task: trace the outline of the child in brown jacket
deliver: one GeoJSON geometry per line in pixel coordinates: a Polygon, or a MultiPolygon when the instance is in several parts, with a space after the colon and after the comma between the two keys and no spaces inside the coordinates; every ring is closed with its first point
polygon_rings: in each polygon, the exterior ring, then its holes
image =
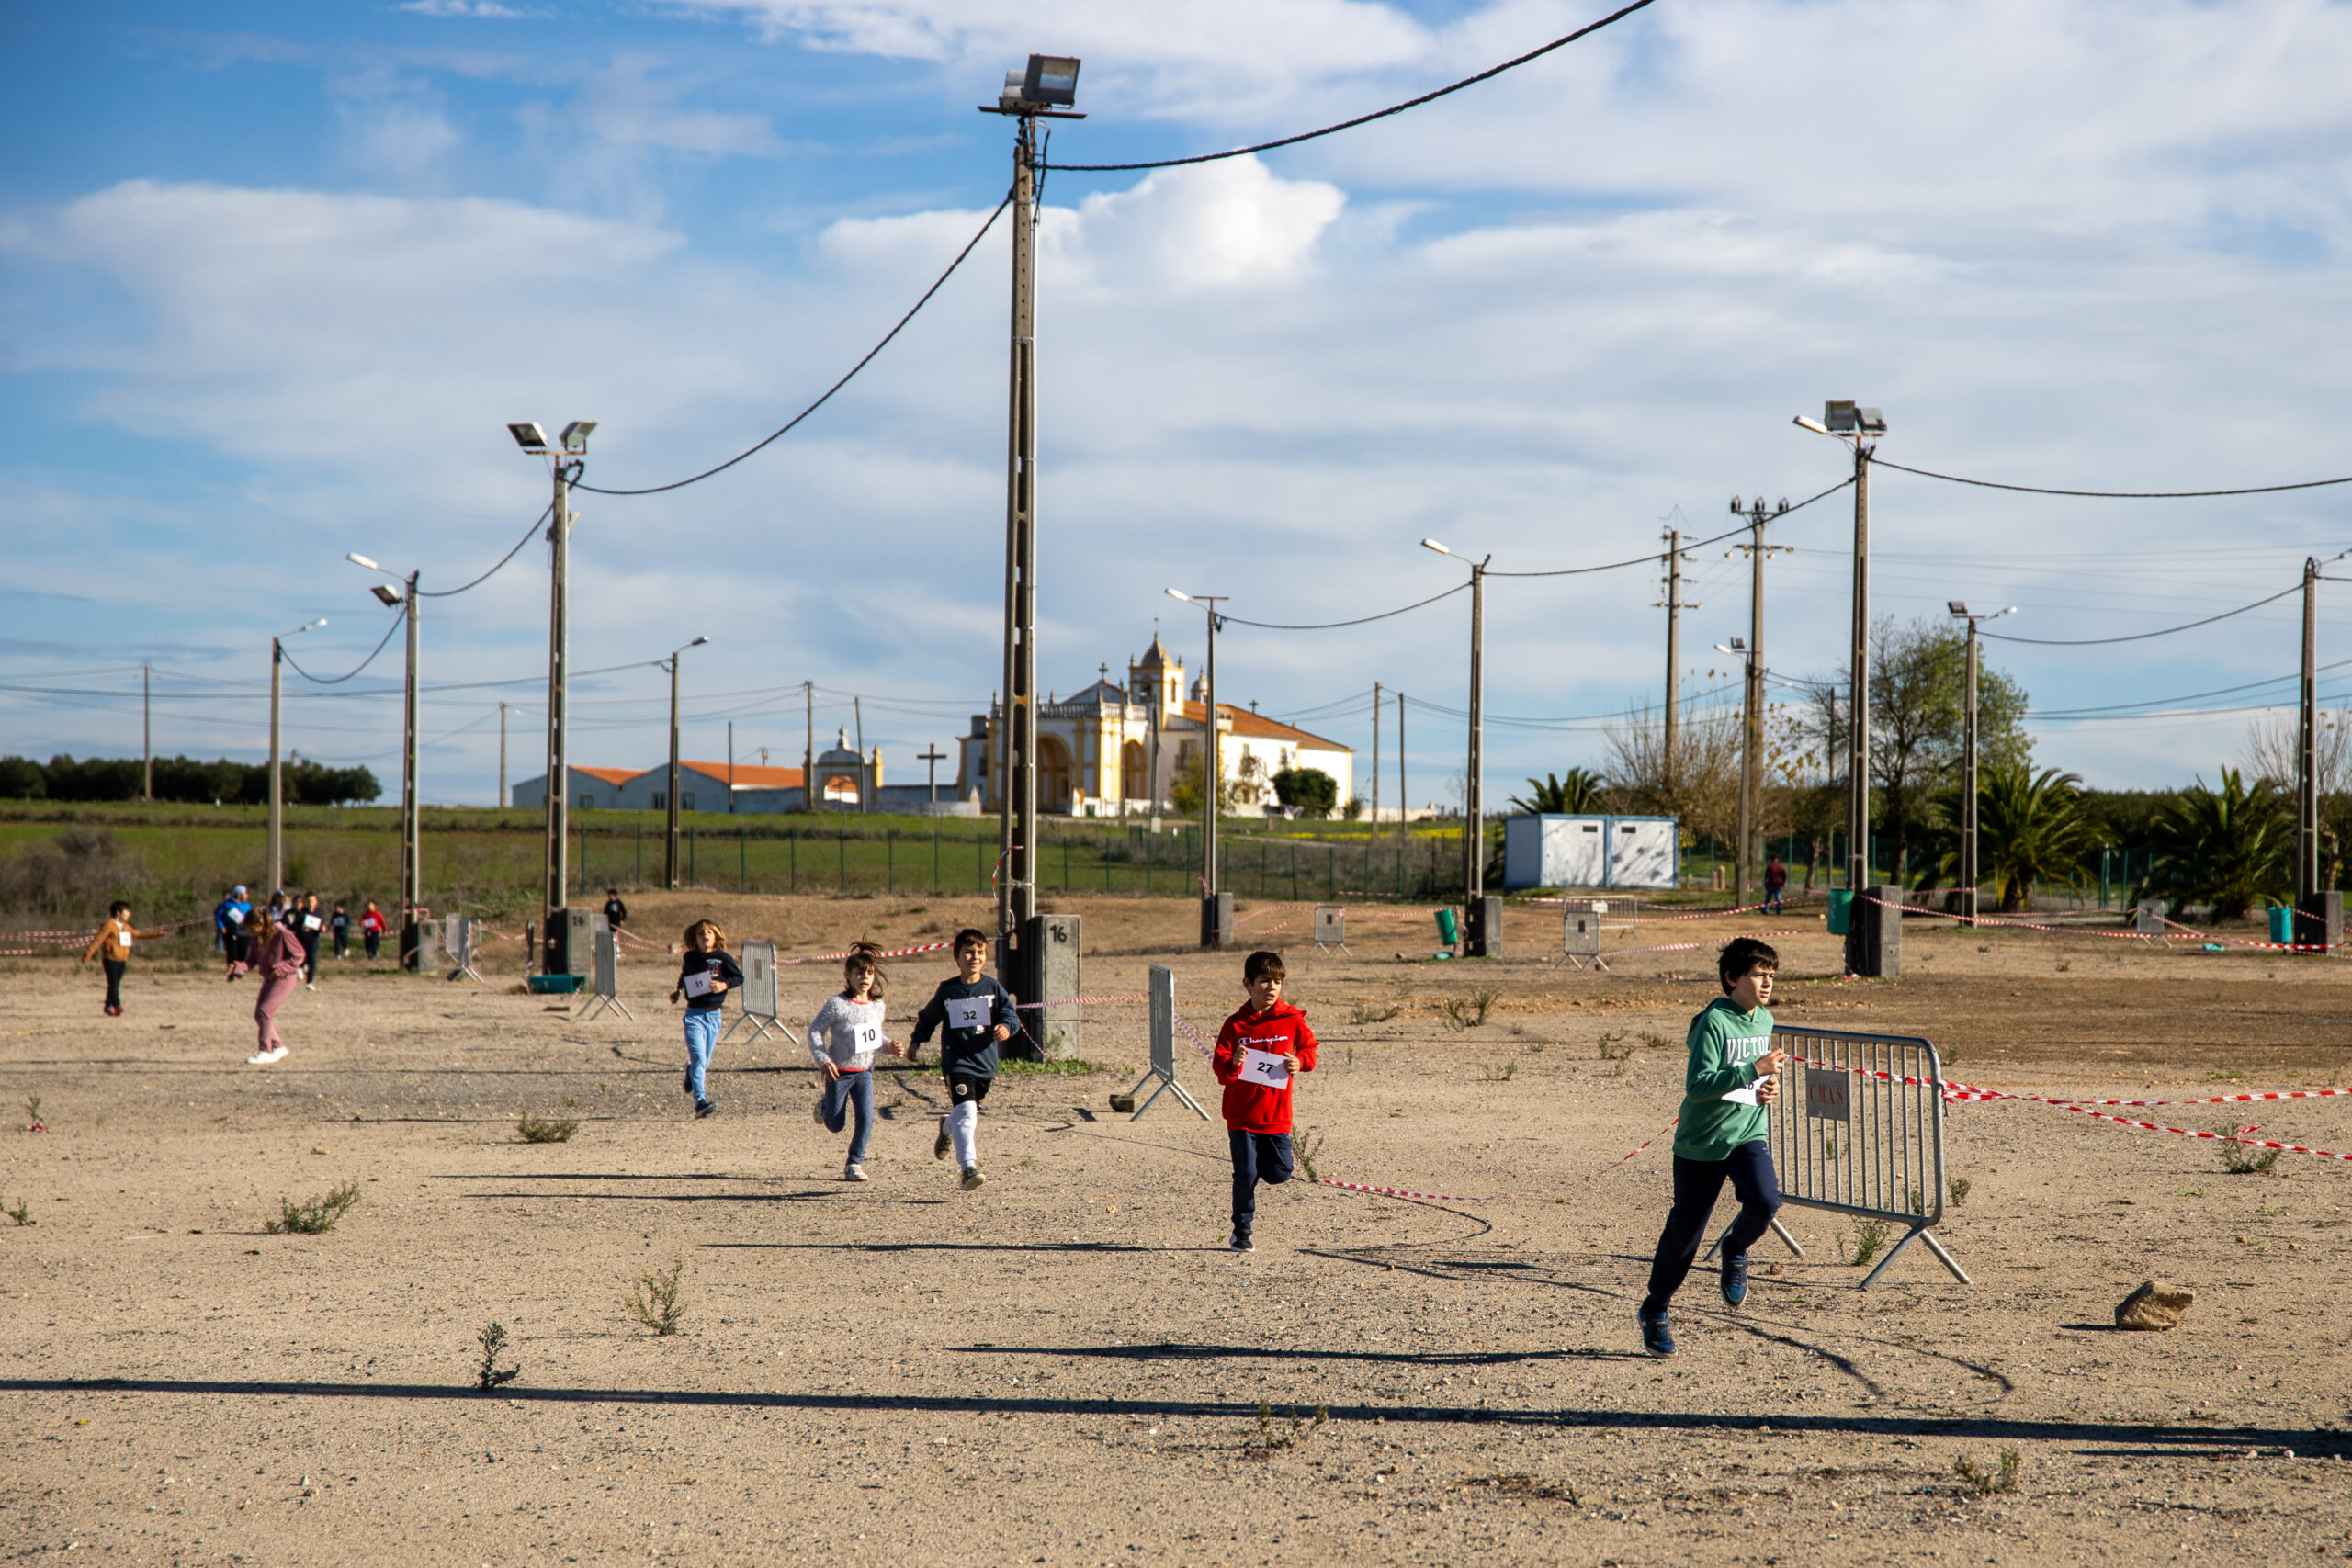
{"type": "Polygon", "coordinates": [[[81,956],[84,964],[95,957],[99,959],[107,981],[104,1010],[106,1016],[119,1016],[122,1011],[119,990],[135,938],[156,939],[168,935],[168,929],[135,930],[130,921],[130,905],[118,899],[109,906],[109,917],[81,956]]]}

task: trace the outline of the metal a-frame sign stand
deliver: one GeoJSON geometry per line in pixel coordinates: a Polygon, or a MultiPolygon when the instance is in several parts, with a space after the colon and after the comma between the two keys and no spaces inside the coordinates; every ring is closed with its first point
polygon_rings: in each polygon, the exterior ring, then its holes
{"type": "Polygon", "coordinates": [[[616,1010],[635,1022],[634,1015],[617,997],[617,946],[616,934],[598,914],[595,918],[593,939],[593,973],[594,998],[580,1016],[583,1022],[605,1010],[616,1010]]]}
{"type": "Polygon", "coordinates": [[[1152,965],[1149,976],[1150,1066],[1127,1097],[1131,1099],[1156,1079],[1159,1086],[1137,1107],[1130,1121],[1139,1121],[1163,1093],[1170,1092],[1205,1122],[1210,1116],[1176,1080],[1174,1047],[1175,1021],[1172,971],[1162,965],[1152,965]]]}
{"type": "Polygon", "coordinates": [[[764,1040],[771,1032],[779,1032],[796,1044],[800,1042],[791,1030],[781,1022],[775,943],[770,942],[746,942],[741,945],[741,969],[745,977],[741,991],[743,1010],[721,1037],[722,1043],[746,1023],[753,1030],[750,1043],[764,1040]]]}

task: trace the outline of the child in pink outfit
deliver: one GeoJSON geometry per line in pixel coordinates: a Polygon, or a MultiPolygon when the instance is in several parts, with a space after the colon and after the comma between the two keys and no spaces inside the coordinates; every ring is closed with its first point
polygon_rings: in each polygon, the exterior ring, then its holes
{"type": "Polygon", "coordinates": [[[266,1066],[284,1059],[288,1051],[275,1028],[275,1015],[287,996],[300,984],[307,955],[301,943],[291,930],[277,921],[268,910],[256,910],[252,919],[258,928],[250,962],[263,981],[254,1012],[257,1029],[257,1054],[248,1059],[248,1065],[266,1066]]]}

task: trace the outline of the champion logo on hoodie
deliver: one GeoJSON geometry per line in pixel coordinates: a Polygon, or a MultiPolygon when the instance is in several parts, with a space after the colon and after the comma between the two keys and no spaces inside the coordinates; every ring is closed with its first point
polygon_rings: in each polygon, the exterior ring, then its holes
{"type": "Polygon", "coordinates": [[[1249,1052],[1273,1055],[1296,1055],[1302,1071],[1312,1071],[1316,1066],[1317,1044],[1302,1010],[1279,1000],[1262,1014],[1246,1009],[1232,1015],[1221,1028],[1213,1060],[1214,1076],[1225,1086],[1221,1111],[1230,1128],[1273,1134],[1291,1132],[1295,1075],[1270,1083],[1247,1074],[1249,1052]]]}

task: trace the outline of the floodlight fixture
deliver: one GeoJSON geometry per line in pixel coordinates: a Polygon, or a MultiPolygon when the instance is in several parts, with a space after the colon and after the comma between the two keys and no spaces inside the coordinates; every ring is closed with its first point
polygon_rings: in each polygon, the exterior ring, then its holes
{"type": "Polygon", "coordinates": [[[1826,435],[1830,434],[1828,427],[1820,422],[1806,416],[1800,415],[1794,417],[1792,423],[1799,426],[1811,432],[1826,435]]]}
{"type": "Polygon", "coordinates": [[[577,454],[584,453],[589,436],[599,422],[575,420],[565,426],[561,435],[562,447],[567,453],[577,454]]]}
{"type": "Polygon", "coordinates": [[[1441,554],[1449,555],[1453,553],[1445,545],[1432,539],[1425,538],[1420,541],[1422,547],[1441,554]]]}
{"type": "Polygon", "coordinates": [[[521,448],[526,452],[537,455],[549,451],[551,446],[543,426],[536,422],[509,423],[507,427],[521,448]]]}
{"type": "Polygon", "coordinates": [[[1189,603],[1193,602],[1190,594],[1170,587],[1164,591],[1168,596],[1182,602],[1189,603]]]}
{"type": "Polygon", "coordinates": [[[1745,656],[1747,649],[1745,640],[1742,637],[1734,636],[1728,639],[1728,645],[1721,643],[1714,645],[1714,650],[1731,656],[1745,656]]]}
{"type": "Polygon", "coordinates": [[[396,606],[401,603],[403,596],[401,591],[385,584],[371,585],[370,592],[388,607],[396,606]]]}
{"type": "Polygon", "coordinates": [[[1968,615],[1969,612],[1964,602],[1959,601],[1948,601],[1948,610],[1951,615],[1960,617],[1964,617],[1968,615]]]}
{"type": "Polygon", "coordinates": [[[346,554],[346,560],[368,570],[381,571],[385,570],[377,561],[355,552],[346,554]]]}
{"type": "Polygon", "coordinates": [[[1080,62],[1078,58],[1032,53],[1025,67],[1008,70],[997,108],[1001,111],[1020,114],[1068,110],[1073,106],[1080,62]]]}

